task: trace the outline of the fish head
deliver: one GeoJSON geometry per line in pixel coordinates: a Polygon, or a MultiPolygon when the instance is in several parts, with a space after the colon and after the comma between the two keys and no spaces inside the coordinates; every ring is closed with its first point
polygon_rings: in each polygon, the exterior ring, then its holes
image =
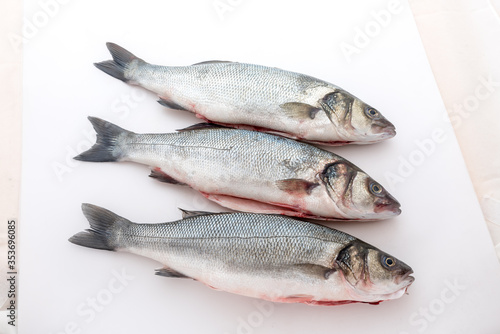
{"type": "Polygon", "coordinates": [[[413,272],[412,268],[403,262],[392,256],[366,243],[356,239],[340,251],[336,259],[335,264],[340,271],[348,287],[349,293],[359,300],[374,301],[379,301],[398,298],[404,294],[409,286],[413,283],[414,277],[410,276],[413,272]]]}
{"type": "Polygon", "coordinates": [[[355,219],[372,220],[385,219],[401,214],[400,203],[382,186],[368,175],[350,162],[345,161],[341,161],[327,165],[320,176],[330,197],[344,215],[346,219],[355,219]]]}
{"type": "Polygon", "coordinates": [[[371,143],[380,141],[394,137],[396,134],[395,126],[390,122],[377,110],[346,91],[342,90],[337,90],[324,96],[319,102],[320,105],[331,121],[339,131],[339,134],[347,141],[371,143]]]}

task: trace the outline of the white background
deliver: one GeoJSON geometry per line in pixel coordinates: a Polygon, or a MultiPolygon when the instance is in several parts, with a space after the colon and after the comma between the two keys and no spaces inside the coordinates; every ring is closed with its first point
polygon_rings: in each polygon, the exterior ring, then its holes
{"type": "MultiPolygon", "coordinates": [[[[341,2],[311,1],[307,3],[251,1],[233,2],[233,9],[220,17],[210,1],[119,3],[101,3],[90,1],[64,3],[25,47],[24,70],[24,140],[21,226],[22,290],[19,303],[21,320],[20,333],[126,333],[161,331],[220,333],[237,333],[249,328],[253,333],[356,332],[409,333],[430,332],[487,333],[499,328],[494,317],[500,310],[499,267],[492,250],[476,200],[452,131],[449,125],[408,6],[403,2],[403,12],[392,16],[390,23],[371,38],[369,44],[348,60],[340,49],[341,42],[352,44],[357,30],[375,22],[370,12],[388,9],[387,1],[341,2]],[[167,65],[185,65],[209,59],[220,59],[269,65],[313,75],[343,87],[377,108],[396,125],[399,134],[390,141],[372,146],[337,148],[333,150],[352,161],[389,188],[402,203],[403,215],[392,220],[370,223],[333,223],[329,225],[352,234],[402,259],[414,268],[416,280],[406,297],[374,306],[361,304],[333,307],[273,304],[271,314],[262,314],[252,299],[211,290],[196,282],[162,278],[152,274],[158,263],[132,255],[86,249],[67,243],[67,237],[89,226],[80,211],[80,203],[88,202],[103,206],[134,221],[160,222],[180,218],[176,207],[199,210],[221,210],[190,189],[160,183],[148,178],[147,167],[126,163],[77,163],[67,159],[88,147],[91,128],[85,116],[97,116],[137,132],[168,132],[197,122],[193,115],[163,108],[156,103],[154,95],[126,85],[95,69],[91,63],[111,58],[104,45],[106,41],[116,42],[147,61],[167,65]],[[446,140],[438,145],[404,177],[404,181],[391,186],[386,173],[398,174],[402,162],[418,155],[419,148],[416,143],[428,140],[435,129],[443,129],[446,140]],[[134,277],[121,292],[114,294],[92,320],[80,311],[91,298],[107,295],[114,271],[123,271],[134,277]],[[446,289],[450,281],[465,287],[456,294],[446,289]]],[[[39,3],[27,1],[25,11],[28,20],[42,10],[39,3]]]]}

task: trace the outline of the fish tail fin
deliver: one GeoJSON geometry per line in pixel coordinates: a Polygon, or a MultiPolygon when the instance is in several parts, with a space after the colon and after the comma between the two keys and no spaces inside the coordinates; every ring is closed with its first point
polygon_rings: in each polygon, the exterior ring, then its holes
{"type": "Polygon", "coordinates": [[[96,67],[109,75],[118,79],[125,82],[134,81],[132,74],[136,68],[140,65],[145,63],[143,60],[137,57],[133,54],[120,46],[116,44],[108,42],[106,45],[112,56],[114,60],[109,60],[97,63],[93,63],[96,67]]]}
{"type": "Polygon", "coordinates": [[[114,251],[120,247],[118,240],[121,230],[133,223],[128,220],[108,210],[85,202],[82,206],[83,213],[89,222],[91,228],[76,234],[69,239],[69,241],[77,245],[97,249],[114,251]]]}
{"type": "Polygon", "coordinates": [[[124,144],[126,144],[126,139],[135,134],[111,123],[95,117],[87,117],[92,124],[97,134],[97,139],[95,144],[88,150],[73,158],[80,161],[103,162],[111,162],[124,160],[125,156],[124,144]]]}

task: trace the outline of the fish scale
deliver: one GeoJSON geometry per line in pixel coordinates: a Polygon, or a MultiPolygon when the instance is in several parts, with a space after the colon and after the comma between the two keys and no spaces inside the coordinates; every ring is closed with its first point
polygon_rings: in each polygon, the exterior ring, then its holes
{"type": "Polygon", "coordinates": [[[163,90],[165,96],[175,94],[182,96],[187,96],[191,94],[198,94],[192,98],[208,103],[220,103],[222,99],[233,104],[237,107],[247,109],[253,105],[274,101],[280,97],[282,104],[296,98],[298,94],[303,96],[309,87],[313,85],[329,86],[326,82],[319,81],[316,79],[288,71],[285,77],[283,71],[262,66],[249,64],[231,63],[216,63],[186,67],[169,67],[146,64],[140,67],[132,73],[124,74],[148,90],[156,91],[163,90]],[[247,88],[256,86],[262,88],[258,90],[247,88]],[[234,96],[238,96],[238,100],[234,100],[234,96]]]}
{"type": "MultiPolygon", "coordinates": [[[[172,160],[179,159],[187,160],[198,170],[214,173],[218,166],[223,166],[229,161],[235,162],[236,167],[241,165],[237,161],[245,161],[245,172],[252,171],[252,175],[246,176],[253,179],[258,178],[273,180],[287,179],[297,177],[296,170],[291,170],[279,164],[274,168],[268,168],[278,162],[282,162],[291,157],[297,157],[300,161],[299,165],[306,168],[312,165],[316,165],[323,160],[334,161],[340,161],[344,159],[327,151],[321,150],[303,143],[283,139],[279,137],[273,137],[257,132],[242,130],[235,132],[229,129],[216,129],[181,132],[177,134],[137,135],[133,140],[125,142],[124,147],[127,158],[133,161],[139,161],[154,166],[158,165],[157,157],[165,156],[172,160]]],[[[241,172],[233,176],[236,178],[242,178],[241,172]]]]}
{"type": "Polygon", "coordinates": [[[209,199],[234,210],[267,213],[275,213],[320,219],[383,219],[400,214],[399,203],[377,183],[361,170],[343,158],[309,144],[260,132],[209,125],[200,125],[181,130],[177,133],[157,134],[136,134],[105,121],[89,117],[97,133],[97,142],[91,149],[74,158],[85,161],[131,161],[147,165],[152,168],[151,176],[165,182],[188,185],[197,190],[209,199]],[[379,192],[375,193],[370,187],[374,183],[379,192]]]}
{"type": "Polygon", "coordinates": [[[113,60],[96,63],[96,67],[108,74],[125,82],[143,87],[158,94],[162,105],[195,113],[198,117],[216,123],[238,128],[243,128],[278,134],[291,138],[328,145],[343,145],[349,143],[366,144],[388,139],[395,135],[395,127],[376,110],[346,91],[337,86],[313,77],[272,67],[250,64],[214,61],[200,63],[189,66],[162,66],[149,64],[116,44],[108,43],[108,48],[113,56],[113,60]]]}
{"type": "Polygon", "coordinates": [[[75,235],[69,240],[78,245],[94,248],[127,252],[147,257],[162,263],[164,267],[156,270],[158,275],[170,277],[192,278],[216,289],[274,301],[332,305],[356,301],[377,303],[383,300],[401,297],[413,280],[411,268],[395,258],[345,233],[327,227],[282,216],[246,213],[230,213],[216,214],[184,211],[189,217],[173,222],[157,224],[137,224],[97,206],[85,204],[81,207],[92,228],[75,235]],[[382,268],[386,258],[390,258],[391,267],[382,268]]]}
{"type": "Polygon", "coordinates": [[[154,259],[161,261],[163,254],[174,255],[190,254],[189,258],[195,256],[197,260],[206,263],[213,263],[220,254],[225,254],[229,257],[234,258],[231,265],[246,266],[252,266],[256,269],[274,264],[314,264],[326,266],[331,265],[333,253],[355,238],[346,234],[323,227],[300,221],[290,221],[287,217],[277,216],[264,216],[235,213],[215,217],[211,215],[190,218],[180,221],[164,224],[142,224],[134,225],[123,233],[120,245],[124,248],[140,249],[146,253],[150,250],[159,251],[159,257],[154,259]]]}

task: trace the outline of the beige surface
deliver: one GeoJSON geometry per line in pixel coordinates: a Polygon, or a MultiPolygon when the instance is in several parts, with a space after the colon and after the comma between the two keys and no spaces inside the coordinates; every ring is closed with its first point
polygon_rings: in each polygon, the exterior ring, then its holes
{"type": "Polygon", "coordinates": [[[0,30],[2,38],[0,40],[0,77],[2,78],[0,92],[0,136],[0,154],[1,158],[0,169],[0,244],[0,303],[0,324],[0,334],[15,333],[15,328],[7,325],[5,312],[8,288],[6,278],[7,269],[5,265],[7,261],[7,221],[13,218],[17,219],[19,211],[19,192],[21,167],[21,124],[22,58],[22,47],[14,48],[9,39],[15,34],[20,35],[21,30],[22,2],[14,0],[2,0],[0,4],[0,12],[4,13],[0,22],[0,30]]]}
{"type": "MultiPolygon", "coordinates": [[[[494,241],[498,245],[500,241],[500,167],[500,114],[497,109],[500,104],[500,86],[495,86],[495,82],[500,82],[500,23],[498,15],[500,6],[500,0],[490,2],[485,0],[410,0],[411,7],[444,102],[448,109],[480,202],[494,241]],[[485,84],[488,80],[494,84],[485,84]],[[459,111],[461,105],[464,112],[459,111]]],[[[2,0],[0,4],[0,12],[5,13],[0,22],[0,30],[4,38],[0,39],[0,72],[3,84],[0,90],[1,106],[0,132],[2,137],[0,143],[0,150],[2,158],[0,166],[0,189],[2,189],[0,204],[1,219],[0,230],[0,264],[5,263],[6,220],[18,216],[21,150],[20,142],[21,134],[21,73],[22,58],[20,50],[13,47],[8,38],[14,34],[21,35],[22,3],[14,0],[2,0]]],[[[6,300],[5,279],[0,282],[0,305],[6,300]]],[[[0,333],[10,333],[11,328],[4,327],[4,322],[0,320],[0,333]]],[[[5,277],[6,268],[0,266],[0,276],[5,277]]],[[[500,245],[496,252],[500,257],[500,245]]],[[[6,315],[0,313],[0,317],[4,319],[6,315]]]]}
{"type": "Polygon", "coordinates": [[[496,247],[497,255],[500,259],[500,91],[500,23],[499,16],[500,0],[491,1],[483,0],[412,0],[410,2],[427,55],[458,140],[486,221],[496,247]]]}

